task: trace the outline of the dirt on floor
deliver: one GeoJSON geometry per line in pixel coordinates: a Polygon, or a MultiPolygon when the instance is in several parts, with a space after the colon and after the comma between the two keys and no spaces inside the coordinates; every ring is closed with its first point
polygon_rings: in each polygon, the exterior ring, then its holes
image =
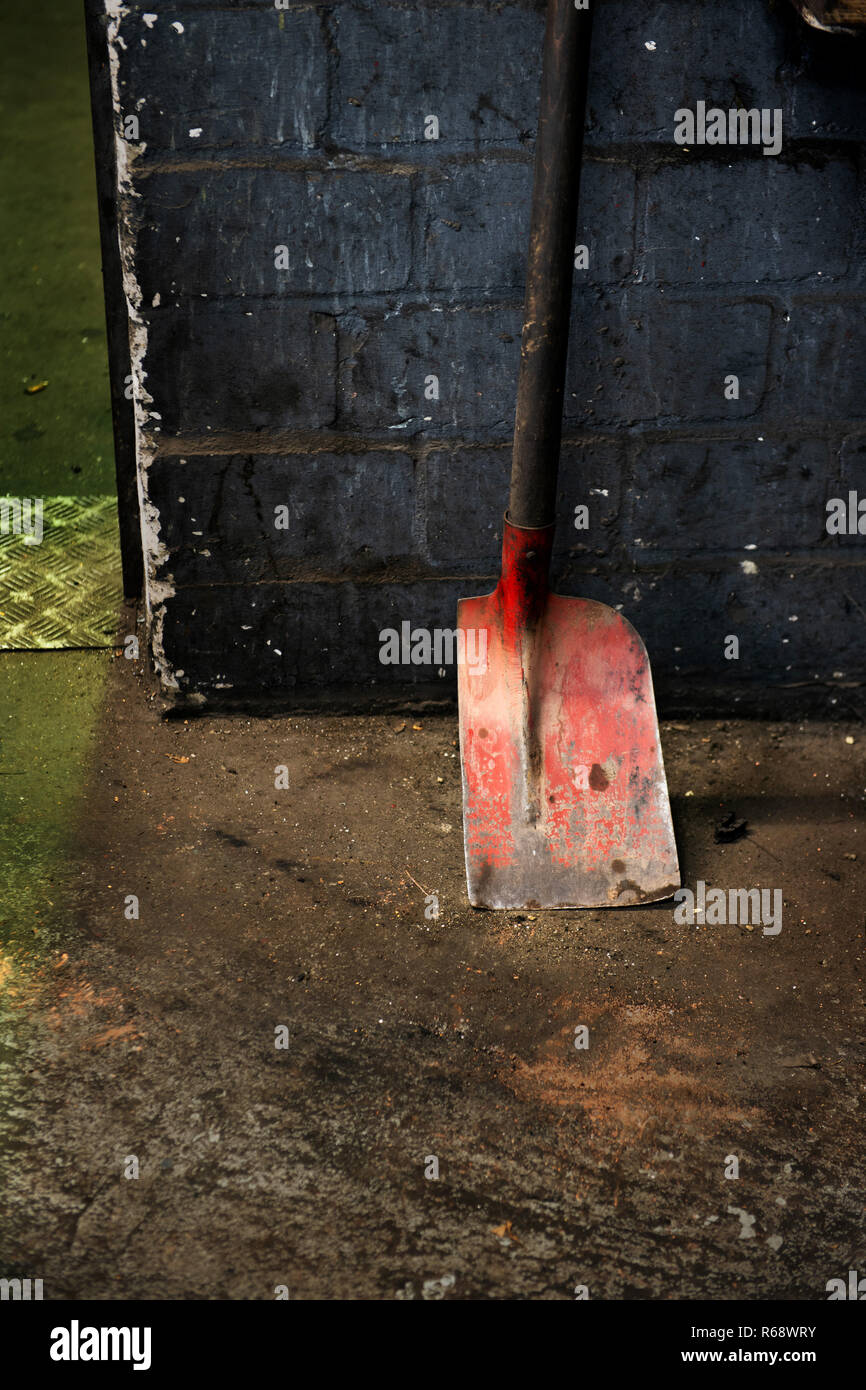
{"type": "Polygon", "coordinates": [[[582,1285],[593,1299],[825,1299],[827,1281],[866,1268],[864,1221],[865,735],[860,725],[781,725],[718,721],[661,725],[684,884],[782,891],[782,927],[676,923],[673,903],[605,911],[479,913],[468,906],[464,880],[456,715],[166,719],[135,664],[118,658],[111,670],[85,797],[64,871],[49,885],[54,915],[0,960],[8,989],[2,1023],[2,1274],[43,1278],[46,1298],[272,1299],[281,1288],[297,1299],[574,1298],[582,1285]]]}

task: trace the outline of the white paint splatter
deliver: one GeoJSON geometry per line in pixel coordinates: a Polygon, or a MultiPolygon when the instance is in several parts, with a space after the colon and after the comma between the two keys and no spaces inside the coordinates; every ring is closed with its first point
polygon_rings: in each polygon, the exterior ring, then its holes
{"type": "Polygon", "coordinates": [[[191,128],[188,133],[190,138],[196,139],[200,137],[202,133],[202,128],[191,128]]]}
{"type": "Polygon", "coordinates": [[[739,1235],[741,1239],[753,1238],[755,1233],[754,1229],[756,1218],[739,1207],[732,1206],[728,1206],[727,1210],[729,1214],[739,1216],[741,1227],[739,1235]]]}
{"type": "MultiPolygon", "coordinates": [[[[140,196],[134,186],[133,169],[135,160],[146,151],[144,142],[133,144],[121,137],[119,119],[116,124],[115,142],[118,206],[118,238],[124,295],[127,306],[135,429],[136,469],[145,578],[145,606],[152,657],[163,687],[167,690],[178,690],[178,681],[165,655],[163,639],[166,603],[175,593],[174,579],[165,569],[169,554],[160,533],[160,515],[149,496],[149,472],[155,453],[154,426],[159,417],[152,409],[153,400],[146,386],[147,370],[148,327],[141,313],[143,299],[136,275],[130,225],[131,201],[140,196]]],[[[109,65],[113,107],[117,116],[124,110],[120,95],[120,54],[127,49],[119,27],[128,13],[121,0],[105,0],[109,65]]]]}

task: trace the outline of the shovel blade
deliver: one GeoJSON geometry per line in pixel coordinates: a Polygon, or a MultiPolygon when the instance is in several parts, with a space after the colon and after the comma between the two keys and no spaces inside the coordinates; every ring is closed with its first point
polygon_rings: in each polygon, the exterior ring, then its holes
{"type": "Polygon", "coordinates": [[[594,908],[619,906],[668,898],[681,883],[647,652],[637,632],[620,613],[601,603],[551,594],[530,563],[515,567],[515,545],[525,553],[534,533],[513,530],[510,561],[496,590],[491,595],[463,600],[458,604],[458,677],[465,850],[469,897],[473,906],[491,908],[594,908]]]}

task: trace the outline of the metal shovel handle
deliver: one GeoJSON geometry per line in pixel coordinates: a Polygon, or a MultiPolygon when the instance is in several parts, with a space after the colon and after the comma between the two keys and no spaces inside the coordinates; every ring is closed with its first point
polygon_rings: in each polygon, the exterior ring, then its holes
{"type": "Polygon", "coordinates": [[[576,9],[575,0],[549,0],[544,44],[539,119],[535,157],[532,208],[508,518],[515,527],[543,527],[554,521],[575,247],[575,239],[587,87],[592,9],[576,9]]]}

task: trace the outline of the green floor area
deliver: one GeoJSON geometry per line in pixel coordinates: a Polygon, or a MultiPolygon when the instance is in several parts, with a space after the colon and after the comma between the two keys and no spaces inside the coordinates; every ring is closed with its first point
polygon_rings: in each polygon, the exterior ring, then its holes
{"type": "Polygon", "coordinates": [[[2,875],[0,879],[0,960],[39,963],[61,938],[65,928],[63,902],[68,875],[75,870],[69,855],[75,819],[85,781],[88,755],[96,734],[110,658],[105,652],[52,652],[0,653],[0,823],[3,827],[2,875]]]}
{"type": "MultiPolygon", "coordinates": [[[[0,541],[0,647],[110,646],[120,590],[113,447],[84,18],[82,0],[58,0],[46,12],[29,0],[2,0],[0,7],[0,541]],[[41,501],[38,544],[35,540],[35,504],[20,531],[3,499],[41,501]],[[45,381],[45,389],[28,395],[27,387],[45,381]]],[[[38,957],[48,943],[88,752],[95,733],[109,660],[106,652],[0,651],[0,818],[5,842],[0,890],[0,944],[38,957]]]]}
{"type": "Polygon", "coordinates": [[[84,16],[82,0],[58,0],[47,16],[29,0],[4,0],[0,9],[0,436],[0,650],[110,645],[121,586],[113,443],[84,16]],[[40,508],[40,539],[33,538],[33,510],[40,508]]]}
{"type": "Polygon", "coordinates": [[[0,8],[0,328],[3,367],[0,382],[0,493],[23,497],[113,493],[115,489],[113,448],[84,19],[82,0],[57,0],[47,12],[30,0],[4,0],[0,8]],[[48,381],[45,389],[28,395],[26,387],[48,381]]]}

